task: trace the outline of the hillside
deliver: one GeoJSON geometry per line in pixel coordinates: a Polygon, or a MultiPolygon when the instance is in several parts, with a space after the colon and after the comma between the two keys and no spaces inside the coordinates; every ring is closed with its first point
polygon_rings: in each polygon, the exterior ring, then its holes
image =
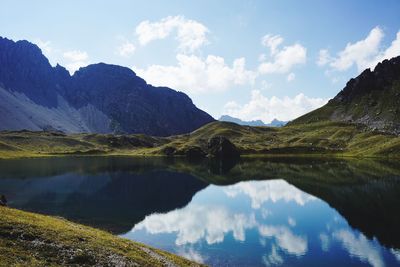
{"type": "Polygon", "coordinates": [[[27,41],[20,41],[16,42],[0,37],[0,130],[30,130],[37,131],[46,130],[61,131],[67,133],[79,133],[83,132],[102,133],[141,133],[158,136],[166,136],[190,132],[209,122],[214,121],[212,117],[195,106],[186,94],[164,87],[155,87],[148,84],[128,68],[101,63],[81,68],[71,76],[65,68],[59,65],[53,68],[37,46],[27,41]]]}
{"type": "Polygon", "coordinates": [[[387,60],[385,60],[377,65],[373,71],[367,69],[361,73],[358,77],[350,80],[341,92],[324,106],[301,117],[291,122],[292,125],[297,125],[307,123],[326,121],[348,122],[353,123],[362,124],[371,130],[377,130],[395,134],[400,134],[400,56],[387,60]]]}
{"type": "Polygon", "coordinates": [[[371,131],[364,125],[330,121],[314,123],[302,124],[295,124],[278,128],[241,126],[233,123],[223,122],[216,122],[210,123],[189,134],[174,136],[166,138],[139,135],[74,134],[70,135],[47,132],[0,132],[0,158],[33,157],[74,155],[124,155],[147,156],[175,156],[192,157],[194,152],[202,152],[194,155],[205,155],[208,150],[208,141],[215,136],[222,136],[227,138],[235,145],[242,156],[260,155],[264,156],[295,155],[336,156],[377,157],[400,157],[400,137],[395,135],[376,131],[371,131]]]}
{"type": "Polygon", "coordinates": [[[145,246],[141,244],[117,237],[109,233],[74,223],[61,219],[17,210],[0,206],[0,255],[0,261],[3,266],[113,266],[199,266],[194,263],[175,255],[145,246]]]}

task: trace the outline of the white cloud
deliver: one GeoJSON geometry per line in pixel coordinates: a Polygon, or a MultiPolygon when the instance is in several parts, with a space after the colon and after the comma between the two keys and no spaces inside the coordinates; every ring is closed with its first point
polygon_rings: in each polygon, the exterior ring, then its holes
{"type": "Polygon", "coordinates": [[[290,82],[294,80],[296,76],[294,73],[290,73],[287,77],[287,81],[290,82]]]}
{"type": "Polygon", "coordinates": [[[266,237],[271,237],[275,238],[279,247],[289,253],[298,256],[304,255],[307,251],[308,247],[306,238],[293,234],[291,230],[284,226],[277,226],[261,225],[258,229],[261,236],[266,237]]]}
{"type": "Polygon", "coordinates": [[[227,65],[224,58],[218,56],[210,55],[204,59],[194,55],[190,55],[178,54],[176,57],[178,62],[176,66],[151,65],[146,69],[133,69],[136,73],[150,83],[157,86],[166,86],[189,93],[221,92],[233,87],[231,86],[253,84],[256,77],[255,73],[245,69],[245,58],[238,58],[234,60],[232,66],[227,65]]]}
{"type": "Polygon", "coordinates": [[[206,26],[194,20],[187,19],[183,16],[169,16],[164,18],[157,22],[143,21],[136,27],[136,33],[138,37],[139,41],[141,45],[145,45],[152,41],[165,38],[172,34],[176,30],[176,38],[179,43],[179,50],[186,52],[192,52],[204,45],[208,43],[207,37],[206,36],[209,31],[206,26]]]}
{"type": "Polygon", "coordinates": [[[377,267],[385,266],[379,247],[375,246],[373,242],[368,240],[365,236],[361,233],[357,236],[349,230],[342,229],[334,233],[334,238],[341,242],[344,248],[349,252],[350,256],[355,256],[364,261],[368,261],[372,266],[377,267]]]}
{"type": "Polygon", "coordinates": [[[390,46],[385,49],[382,47],[382,43],[384,36],[383,30],[379,27],[375,27],[370,32],[366,38],[353,43],[348,43],[342,51],[338,52],[336,57],[331,57],[328,50],[324,49],[319,51],[319,58],[317,63],[320,67],[329,64],[330,69],[337,71],[346,71],[355,65],[360,72],[367,68],[374,68],[376,64],[385,59],[389,59],[396,56],[400,55],[400,30],[397,34],[395,40],[393,40],[390,46]]]}
{"type": "Polygon", "coordinates": [[[117,53],[121,56],[125,57],[129,57],[129,56],[133,55],[136,49],[135,45],[132,43],[128,41],[125,41],[124,43],[117,47],[117,53]]]}
{"type": "Polygon", "coordinates": [[[66,63],[66,68],[70,71],[68,72],[73,73],[81,67],[86,66],[89,64],[89,57],[87,53],[87,52],[76,50],[70,50],[72,51],[67,51],[63,53],[63,58],[70,62],[66,63]]]}
{"type": "Polygon", "coordinates": [[[310,201],[317,199],[310,195],[305,193],[283,180],[272,180],[270,181],[256,181],[240,182],[234,185],[228,186],[224,189],[225,192],[228,196],[233,198],[240,194],[247,195],[251,200],[251,206],[253,209],[257,209],[261,208],[262,204],[266,202],[270,201],[274,203],[279,201],[292,202],[292,201],[302,206],[306,203],[310,201]]]}
{"type": "Polygon", "coordinates": [[[327,103],[328,99],[318,98],[310,98],[301,93],[292,98],[288,97],[279,98],[275,96],[270,98],[266,97],[258,90],[253,90],[251,93],[251,99],[248,103],[241,105],[233,101],[228,102],[223,109],[223,114],[225,114],[245,120],[257,120],[259,119],[265,122],[269,122],[276,118],[277,119],[286,121],[294,119],[327,103]]]}
{"type": "Polygon", "coordinates": [[[258,69],[261,74],[274,73],[286,73],[290,71],[294,66],[306,63],[306,58],[307,52],[306,48],[301,45],[297,43],[290,46],[286,46],[281,49],[279,48],[282,42],[283,42],[283,38],[278,35],[273,36],[267,35],[262,38],[262,44],[270,49],[270,53],[273,61],[268,62],[264,62],[259,65],[258,69]]]}
{"type": "Polygon", "coordinates": [[[176,233],[177,237],[175,241],[176,245],[193,244],[205,238],[208,244],[213,244],[223,242],[224,238],[227,233],[232,232],[235,240],[241,241],[245,241],[245,230],[256,225],[254,214],[249,215],[232,213],[229,210],[222,206],[192,205],[179,209],[163,214],[154,214],[147,216],[143,221],[136,225],[132,231],[143,229],[152,234],[167,233],[176,233]]]}
{"type": "Polygon", "coordinates": [[[272,35],[268,34],[263,37],[261,41],[262,45],[263,45],[269,48],[270,50],[271,55],[275,55],[278,51],[277,48],[282,44],[284,39],[279,35],[272,35]]]}
{"type": "Polygon", "coordinates": [[[362,70],[370,65],[370,61],[371,62],[378,52],[379,47],[384,35],[382,30],[378,27],[375,27],[364,40],[361,40],[353,44],[349,42],[346,46],[346,48],[338,53],[338,57],[331,62],[330,66],[337,70],[341,71],[349,69],[354,64],[356,64],[359,70],[362,70]]]}
{"type": "Polygon", "coordinates": [[[331,60],[332,62],[332,59],[330,55],[328,50],[326,49],[321,49],[319,52],[319,56],[317,61],[317,65],[319,66],[323,66],[330,62],[331,60]]]}

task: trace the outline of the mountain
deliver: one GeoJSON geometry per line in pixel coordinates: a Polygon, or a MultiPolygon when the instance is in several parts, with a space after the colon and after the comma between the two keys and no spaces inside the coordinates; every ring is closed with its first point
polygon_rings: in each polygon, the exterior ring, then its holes
{"type": "Polygon", "coordinates": [[[387,60],[385,60],[377,65],[373,71],[366,69],[357,77],[349,81],[341,92],[324,106],[301,117],[291,122],[291,124],[297,124],[306,123],[329,120],[333,121],[359,123],[364,125],[371,129],[396,134],[400,134],[400,56],[387,60]]]}
{"type": "Polygon", "coordinates": [[[158,136],[166,136],[190,132],[214,120],[211,116],[196,107],[187,95],[166,87],[154,87],[138,76],[129,68],[101,63],[81,68],[71,76],[65,68],[59,65],[52,67],[48,60],[37,46],[27,41],[14,41],[0,37],[0,119],[1,123],[0,130],[57,130],[69,133],[89,132],[100,133],[141,133],[158,136]]]}
{"type": "Polygon", "coordinates": [[[262,126],[277,127],[281,127],[287,124],[287,122],[285,121],[280,121],[276,119],[273,119],[270,124],[265,124],[264,122],[260,120],[248,121],[243,121],[237,118],[229,116],[230,115],[222,115],[219,119],[219,121],[232,122],[240,125],[253,126],[262,126]]]}

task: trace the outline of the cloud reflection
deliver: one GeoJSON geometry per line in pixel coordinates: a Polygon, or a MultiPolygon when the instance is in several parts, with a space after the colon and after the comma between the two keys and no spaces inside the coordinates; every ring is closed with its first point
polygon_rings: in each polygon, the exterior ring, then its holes
{"type": "Polygon", "coordinates": [[[155,214],[148,216],[140,223],[135,226],[133,231],[143,229],[152,234],[169,233],[177,233],[176,245],[195,243],[204,238],[209,244],[219,243],[223,241],[226,234],[232,232],[235,239],[241,241],[245,241],[245,230],[254,227],[256,223],[254,214],[233,213],[223,206],[191,205],[182,209],[178,209],[165,214],[155,214]]]}
{"type": "Polygon", "coordinates": [[[228,196],[233,198],[240,194],[247,195],[251,200],[251,207],[254,209],[259,209],[264,202],[271,201],[274,203],[281,200],[288,202],[293,201],[299,205],[303,206],[307,202],[317,199],[315,197],[305,193],[283,180],[270,180],[268,181],[255,181],[241,182],[231,186],[227,186],[224,191],[228,196]]]}
{"type": "Polygon", "coordinates": [[[376,267],[385,266],[382,257],[380,249],[370,240],[367,239],[364,235],[360,233],[357,235],[349,230],[342,229],[333,233],[334,238],[341,242],[344,248],[348,251],[351,256],[355,256],[364,261],[368,261],[372,266],[376,267]]]}
{"type": "Polygon", "coordinates": [[[294,234],[290,229],[285,226],[278,226],[260,225],[258,229],[261,236],[266,237],[271,237],[276,239],[278,246],[290,254],[298,256],[304,255],[307,251],[307,238],[299,236],[294,234]]]}

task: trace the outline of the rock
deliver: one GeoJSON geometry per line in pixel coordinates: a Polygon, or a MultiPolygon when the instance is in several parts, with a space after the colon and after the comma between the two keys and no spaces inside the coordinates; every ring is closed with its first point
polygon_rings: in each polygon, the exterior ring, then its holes
{"type": "Polygon", "coordinates": [[[164,155],[169,156],[174,156],[176,152],[176,148],[169,146],[165,146],[167,147],[164,147],[161,151],[164,155]]]}
{"type": "Polygon", "coordinates": [[[208,142],[208,156],[213,157],[221,159],[226,158],[236,158],[240,157],[240,153],[239,151],[234,144],[230,142],[230,140],[222,136],[216,136],[211,138],[208,142]]]}
{"type": "Polygon", "coordinates": [[[7,200],[5,196],[3,195],[1,195],[0,198],[0,206],[7,206],[7,200]]]}
{"type": "Polygon", "coordinates": [[[194,147],[189,147],[184,153],[187,158],[192,159],[199,159],[207,157],[206,156],[206,154],[200,147],[196,146],[192,146],[194,147]]]}

